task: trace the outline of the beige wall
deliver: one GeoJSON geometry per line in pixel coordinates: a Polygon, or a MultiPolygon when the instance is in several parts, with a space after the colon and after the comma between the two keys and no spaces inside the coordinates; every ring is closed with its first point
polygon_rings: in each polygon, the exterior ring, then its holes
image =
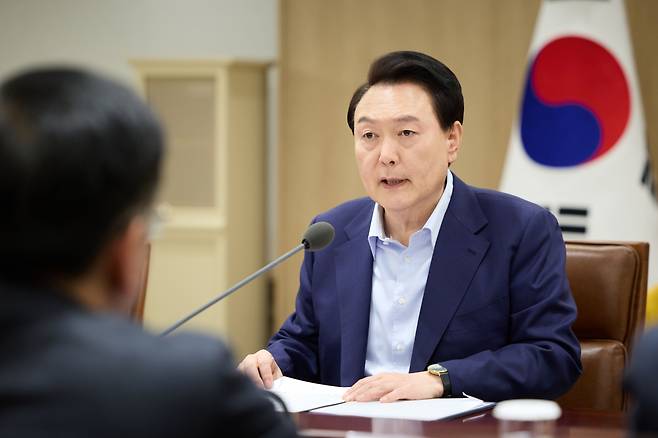
{"type": "MultiPolygon", "coordinates": [[[[230,61],[187,61],[143,60],[133,63],[141,73],[145,94],[168,128],[169,153],[165,161],[160,210],[164,219],[161,233],[153,238],[149,278],[144,317],[144,324],[158,333],[191,311],[207,302],[264,264],[265,218],[265,115],[267,63],[254,63],[230,61]]],[[[180,330],[199,330],[216,335],[221,334],[233,348],[236,359],[262,347],[269,331],[269,303],[265,281],[259,279],[186,323],[180,330]]]]}
{"type": "MultiPolygon", "coordinates": [[[[313,216],[343,201],[363,194],[354,163],[351,134],[345,122],[346,107],[354,89],[365,80],[368,65],[376,57],[391,50],[410,49],[426,52],[442,60],[453,69],[462,83],[465,99],[465,134],[461,154],[453,170],[472,185],[496,188],[499,182],[513,119],[517,111],[526,65],[527,55],[540,0],[333,0],[280,0],[279,192],[279,249],[283,251],[294,245],[313,216]]],[[[658,34],[658,0],[627,0],[628,11],[653,156],[658,158],[658,58],[654,55],[658,34]]],[[[298,283],[298,272],[301,255],[280,267],[276,274],[275,327],[292,311],[298,283]]]]}
{"type": "MultiPolygon", "coordinates": [[[[274,60],[277,54],[277,4],[275,0],[0,0],[0,81],[19,70],[43,64],[72,64],[94,69],[131,85],[137,85],[138,74],[130,59],[224,59],[228,58],[274,60]]],[[[264,91],[251,84],[239,85],[226,107],[232,114],[224,114],[233,129],[226,133],[226,142],[234,149],[228,150],[232,166],[224,177],[230,182],[225,229],[208,231],[195,239],[161,240],[154,243],[145,314],[146,325],[160,330],[211,298],[264,263],[265,205],[262,194],[265,177],[265,112],[264,91]],[[243,117],[246,112],[257,113],[258,123],[248,123],[255,118],[243,117]],[[219,252],[226,261],[220,265],[215,259],[219,252]],[[218,236],[223,239],[221,245],[214,242],[218,236]],[[192,266],[180,276],[182,267],[192,266]],[[233,231],[233,236],[225,237],[226,231],[233,231]]],[[[215,335],[223,334],[236,349],[236,358],[262,345],[269,330],[265,308],[264,281],[250,286],[184,327],[207,329],[215,335]]],[[[177,156],[192,155],[199,146],[189,139],[199,130],[179,140],[188,148],[177,156]]],[[[187,107],[182,111],[162,115],[178,118],[179,125],[189,123],[182,119],[191,108],[187,107]]],[[[182,197],[193,197],[194,186],[182,185],[182,197]]],[[[212,124],[213,114],[208,113],[194,120],[212,124]]],[[[211,168],[216,161],[209,155],[204,158],[211,168]]],[[[198,167],[201,160],[181,163],[198,167]]],[[[180,126],[169,126],[177,131],[180,126]]]]}
{"type": "Polygon", "coordinates": [[[140,58],[206,58],[229,57],[272,59],[276,58],[277,12],[275,0],[58,0],[0,0],[0,79],[12,72],[35,64],[52,63],[72,63],[89,67],[131,83],[137,78],[128,60],[140,58]]]}

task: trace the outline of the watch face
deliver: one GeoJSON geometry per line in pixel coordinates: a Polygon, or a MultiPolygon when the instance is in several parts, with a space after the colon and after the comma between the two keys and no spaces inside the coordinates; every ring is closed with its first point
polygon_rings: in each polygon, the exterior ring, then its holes
{"type": "Polygon", "coordinates": [[[449,372],[448,371],[445,367],[439,364],[433,364],[429,366],[428,365],[427,371],[428,371],[433,374],[438,374],[436,375],[449,372]]]}

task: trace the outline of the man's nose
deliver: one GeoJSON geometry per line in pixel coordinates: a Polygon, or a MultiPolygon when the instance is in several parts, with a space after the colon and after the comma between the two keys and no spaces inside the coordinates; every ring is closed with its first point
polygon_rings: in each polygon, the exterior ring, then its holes
{"type": "Polygon", "coordinates": [[[384,138],[381,145],[379,161],[386,166],[392,166],[399,163],[398,145],[396,141],[392,139],[388,138],[384,138]]]}

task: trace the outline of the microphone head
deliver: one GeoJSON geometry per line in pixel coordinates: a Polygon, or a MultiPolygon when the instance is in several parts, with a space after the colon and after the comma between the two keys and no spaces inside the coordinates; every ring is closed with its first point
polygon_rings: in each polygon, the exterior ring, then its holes
{"type": "Polygon", "coordinates": [[[335,234],[334,228],[329,222],[316,222],[307,229],[302,239],[302,243],[307,251],[317,251],[323,249],[332,242],[335,234]]]}

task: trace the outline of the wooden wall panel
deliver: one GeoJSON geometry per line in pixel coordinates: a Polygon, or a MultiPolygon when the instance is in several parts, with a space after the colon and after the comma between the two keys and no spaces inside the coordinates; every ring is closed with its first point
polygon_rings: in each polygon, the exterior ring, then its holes
{"type": "MultiPolygon", "coordinates": [[[[529,46],[540,0],[280,0],[280,69],[279,154],[279,249],[283,251],[298,243],[299,237],[313,216],[346,200],[364,195],[354,162],[352,137],[345,120],[346,109],[353,90],[364,81],[368,66],[376,57],[393,50],[408,49],[423,51],[445,62],[461,80],[465,98],[465,136],[460,156],[452,170],[472,185],[496,188],[500,179],[513,119],[517,115],[529,46]]],[[[658,157],[658,61],[654,55],[658,33],[658,1],[634,0],[628,2],[629,17],[654,157],[658,157]]],[[[275,275],[275,330],[292,309],[298,285],[298,272],[301,255],[279,267],[275,275]]]]}

